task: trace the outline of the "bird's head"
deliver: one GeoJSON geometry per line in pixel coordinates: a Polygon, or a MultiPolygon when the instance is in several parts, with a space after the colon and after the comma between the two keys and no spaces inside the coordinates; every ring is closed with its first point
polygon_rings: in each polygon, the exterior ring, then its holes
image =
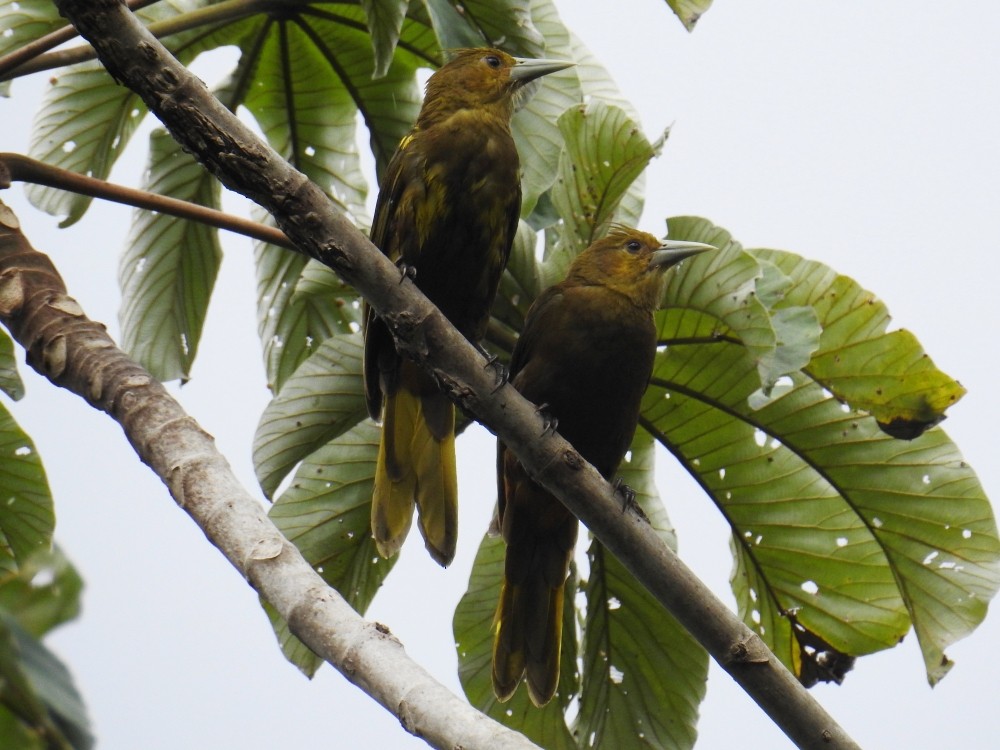
{"type": "Polygon", "coordinates": [[[659,305],[664,289],[665,271],[687,258],[715,248],[704,243],[661,240],[645,232],[617,225],[603,238],[594,242],[575,259],[567,277],[583,284],[603,286],[618,291],[644,309],[655,310],[659,305]]]}
{"type": "Polygon", "coordinates": [[[516,58],[499,49],[489,48],[458,49],[451,59],[431,76],[427,82],[424,106],[420,118],[447,116],[461,109],[482,110],[493,109],[509,118],[516,107],[520,95],[526,85],[540,77],[569,67],[575,63],[556,60],[516,58]]]}

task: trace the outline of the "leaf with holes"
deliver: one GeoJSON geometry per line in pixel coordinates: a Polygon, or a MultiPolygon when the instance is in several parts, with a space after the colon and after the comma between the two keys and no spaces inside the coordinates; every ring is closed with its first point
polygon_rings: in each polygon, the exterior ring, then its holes
{"type": "Polygon", "coordinates": [[[40,638],[55,627],[77,617],[80,611],[80,599],[83,583],[77,571],[58,547],[38,549],[17,567],[11,558],[4,559],[0,556],[0,610],[6,610],[25,632],[36,638],[40,638]]]}
{"type": "MultiPolygon", "coordinates": [[[[575,726],[575,736],[589,738],[594,747],[633,747],[636,738],[654,747],[689,748],[695,743],[698,708],[705,694],[709,655],[663,608],[661,604],[595,539],[588,550],[590,570],[584,590],[586,598],[586,620],[583,632],[583,676],[580,709],[575,726]]],[[[675,549],[677,541],[657,492],[654,475],[654,443],[649,433],[639,430],[619,471],[620,478],[636,492],[636,499],[663,541],[675,549]]]]}
{"type": "MultiPolygon", "coordinates": [[[[198,348],[209,301],[222,256],[216,230],[199,223],[178,220],[165,214],[136,210],[119,268],[119,281],[122,292],[122,308],[119,315],[122,332],[122,348],[161,381],[187,379],[198,348]]],[[[214,178],[189,155],[182,151],[164,130],[155,130],[150,139],[150,163],[143,185],[144,190],[212,207],[218,207],[220,189],[214,178]]]]}
{"type": "Polygon", "coordinates": [[[253,441],[253,460],[258,480],[266,495],[271,496],[284,478],[300,460],[354,426],[367,416],[362,383],[362,342],[360,334],[335,334],[324,341],[287,381],[263,412],[253,441]]]}
{"type": "MultiPolygon", "coordinates": [[[[818,644],[829,646],[828,655],[859,655],[895,645],[913,621],[932,682],[945,672],[943,648],[978,625],[997,586],[1000,550],[991,509],[974,474],[941,430],[932,430],[908,444],[881,434],[873,418],[844,409],[834,396],[804,375],[792,374],[792,385],[755,410],[747,401],[758,385],[757,362],[738,338],[719,334],[718,322],[678,305],[660,314],[660,336],[667,346],[658,352],[652,382],[643,402],[641,424],[678,458],[712,498],[729,521],[737,550],[738,572],[734,585],[742,615],[788,665],[803,676],[818,644]]],[[[785,302],[796,303],[795,296],[786,292],[785,302]]],[[[817,310],[820,322],[829,319],[817,310]]]]}
{"type": "Polygon", "coordinates": [[[890,435],[906,438],[915,437],[941,420],[946,410],[966,393],[962,386],[937,368],[910,332],[902,330],[886,332],[890,317],[884,304],[850,278],[838,274],[825,265],[787,252],[761,249],[751,251],[755,256],[775,265],[794,282],[784,293],[786,302],[812,307],[824,327],[818,348],[806,371],[836,396],[854,407],[871,413],[890,435]]]}
{"type": "Polygon", "coordinates": [[[0,495],[0,563],[6,558],[12,559],[15,566],[25,565],[30,558],[41,550],[47,550],[51,545],[55,519],[52,499],[43,466],[31,439],[14,420],[5,407],[0,403],[0,485],[3,489],[0,495]]]}
{"type": "MultiPolygon", "coordinates": [[[[60,69],[51,79],[33,123],[29,155],[48,164],[105,180],[113,165],[128,143],[133,132],[147,112],[139,97],[113,80],[99,63],[89,62],[60,69]]],[[[202,51],[218,46],[237,43],[242,27],[237,23],[224,30],[195,28],[170,35],[166,40],[169,49],[183,63],[188,64],[202,51]]],[[[35,206],[53,215],[66,217],[60,226],[72,225],[81,217],[90,203],[91,198],[40,185],[28,185],[27,195],[35,206]]],[[[162,0],[137,12],[146,23],[171,19],[208,4],[205,0],[194,3],[177,0],[162,0]]]]}

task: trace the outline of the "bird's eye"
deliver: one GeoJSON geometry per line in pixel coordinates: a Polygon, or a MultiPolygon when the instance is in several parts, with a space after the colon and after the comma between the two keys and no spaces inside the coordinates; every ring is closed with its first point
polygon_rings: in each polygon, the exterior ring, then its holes
{"type": "Polygon", "coordinates": [[[634,253],[638,252],[641,248],[641,243],[636,240],[631,240],[626,243],[626,248],[630,253],[634,253]]]}
{"type": "Polygon", "coordinates": [[[494,55],[489,55],[484,58],[484,60],[492,69],[497,69],[501,67],[501,62],[500,58],[494,55]]]}

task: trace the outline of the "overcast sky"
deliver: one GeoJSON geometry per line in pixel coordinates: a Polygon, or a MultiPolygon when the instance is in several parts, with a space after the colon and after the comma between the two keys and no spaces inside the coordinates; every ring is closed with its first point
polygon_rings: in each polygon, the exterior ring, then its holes
{"type": "MultiPolygon", "coordinates": [[[[671,141],[647,175],[648,198],[642,228],[660,234],[666,215],[701,214],[730,230],[744,245],[783,248],[817,259],[854,278],[885,300],[898,326],[913,330],[940,368],[961,381],[969,391],[944,426],[977,471],[989,495],[1000,488],[995,432],[1000,421],[996,348],[997,255],[1000,4],[983,0],[956,5],[898,0],[871,2],[760,0],[717,4],[688,36],[661,0],[618,0],[613,3],[563,1],[563,18],[609,68],[653,135],[673,122],[671,141]]],[[[28,395],[12,412],[37,443],[56,496],[58,540],[85,577],[84,616],[49,639],[77,676],[102,748],[423,747],[400,729],[396,720],[327,666],[309,683],[280,654],[254,594],[132,453],[114,422],[35,377],[28,377],[28,395]]],[[[820,686],[814,694],[864,748],[994,748],[1000,733],[996,696],[1000,616],[993,612],[977,633],[947,650],[957,664],[937,689],[928,688],[914,635],[894,651],[861,659],[842,687],[820,686]]],[[[178,395],[190,413],[213,435],[249,489],[256,492],[249,446],[258,416],[268,400],[255,330],[254,287],[248,242],[229,241],[193,379],[178,395]]],[[[495,499],[491,439],[481,431],[459,440],[462,523],[457,561],[445,572],[429,560],[416,533],[369,613],[401,637],[409,653],[458,692],[450,621],[495,499]]],[[[18,189],[2,196],[18,213],[29,240],[52,257],[87,313],[117,333],[117,259],[128,227],[129,209],[101,207],[69,231],[56,230],[54,220],[28,207],[18,189]]],[[[663,458],[660,488],[679,534],[681,555],[730,605],[727,529],[707,499],[663,458]]],[[[726,675],[713,666],[700,727],[700,747],[786,748],[792,746],[726,675]]],[[[0,101],[5,151],[26,149],[35,92],[48,76],[15,82],[13,99],[0,101]]],[[[139,137],[112,178],[134,184],[145,155],[139,137]]]]}

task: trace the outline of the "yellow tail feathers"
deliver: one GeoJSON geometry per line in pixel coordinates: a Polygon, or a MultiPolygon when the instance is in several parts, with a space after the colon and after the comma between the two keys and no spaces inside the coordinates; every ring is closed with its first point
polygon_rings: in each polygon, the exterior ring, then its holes
{"type": "Polygon", "coordinates": [[[429,553],[443,567],[453,560],[457,538],[457,477],[454,441],[454,408],[442,394],[436,392],[422,397],[403,387],[394,394],[385,397],[382,435],[377,464],[371,516],[372,530],[379,553],[386,558],[398,552],[410,528],[415,503],[418,509],[419,527],[429,553]],[[431,404],[433,427],[425,411],[424,399],[445,399],[445,405],[431,404]],[[445,408],[447,412],[442,420],[441,413],[445,408]]]}

